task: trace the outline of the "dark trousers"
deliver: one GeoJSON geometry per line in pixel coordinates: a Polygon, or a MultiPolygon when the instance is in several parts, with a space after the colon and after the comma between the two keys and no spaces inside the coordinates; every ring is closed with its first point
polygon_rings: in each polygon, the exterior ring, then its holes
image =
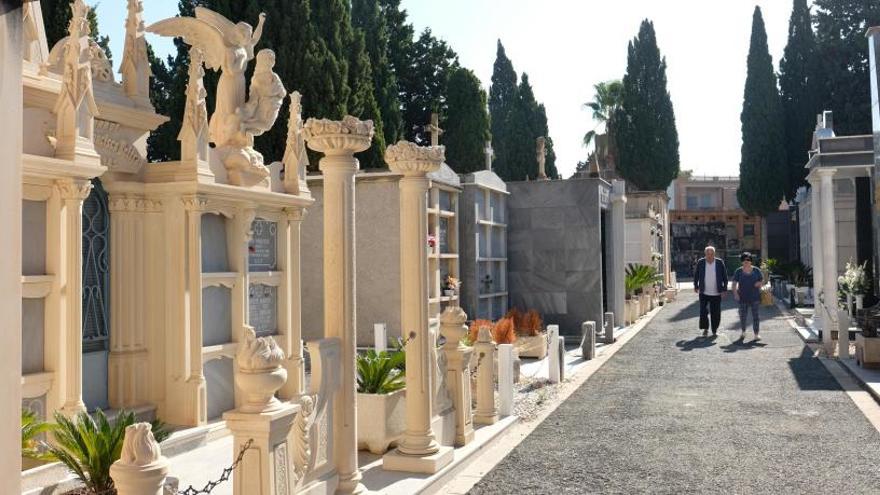
{"type": "Polygon", "coordinates": [[[752,325],[754,333],[758,335],[760,327],[759,322],[759,311],[760,301],[756,300],[757,301],[745,302],[739,302],[739,311],[740,323],[742,332],[746,331],[748,314],[751,310],[752,318],[752,325]]]}
{"type": "Polygon", "coordinates": [[[714,296],[706,295],[701,293],[699,297],[700,303],[700,310],[699,329],[706,330],[710,328],[709,320],[711,316],[711,329],[713,333],[717,332],[720,324],[721,302],[721,296],[714,296]]]}

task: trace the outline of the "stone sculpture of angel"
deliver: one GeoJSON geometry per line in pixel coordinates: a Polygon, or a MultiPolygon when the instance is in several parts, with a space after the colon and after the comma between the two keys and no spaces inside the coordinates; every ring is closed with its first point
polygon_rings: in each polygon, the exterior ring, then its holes
{"type": "Polygon", "coordinates": [[[255,31],[249,23],[241,22],[235,24],[219,14],[204,7],[196,7],[194,17],[174,17],[157,22],[148,27],[147,31],[164,36],[173,37],[181,37],[185,42],[198,49],[204,54],[204,63],[207,68],[221,71],[221,76],[217,87],[216,108],[209,125],[209,133],[212,142],[219,147],[231,144],[238,145],[229,142],[239,137],[234,121],[241,119],[237,114],[245,105],[247,96],[245,74],[249,61],[254,58],[254,48],[261,38],[266,14],[260,14],[259,21],[255,31]]]}

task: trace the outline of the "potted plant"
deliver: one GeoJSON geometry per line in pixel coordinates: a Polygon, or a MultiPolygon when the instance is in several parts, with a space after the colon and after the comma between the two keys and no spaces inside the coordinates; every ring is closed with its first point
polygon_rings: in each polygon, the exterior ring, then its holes
{"type": "MultiPolygon", "coordinates": [[[[126,427],[136,423],[135,413],[121,410],[112,424],[99,409],[94,417],[84,412],[80,413],[73,418],[69,418],[59,413],[55,413],[55,424],[50,427],[51,439],[49,443],[42,443],[43,453],[37,453],[36,458],[43,460],[59,461],[68,468],[85,487],[88,494],[114,494],[115,488],[110,473],[110,466],[120,458],[126,427]]],[[[156,441],[161,443],[171,434],[160,420],[153,420],[152,425],[152,432],[156,441]]]]}
{"type": "Polygon", "coordinates": [[[514,308],[508,315],[515,311],[516,338],[515,345],[518,353],[520,357],[525,357],[543,359],[546,357],[548,350],[548,342],[542,319],[536,310],[532,309],[523,314],[514,308]]]}
{"type": "Polygon", "coordinates": [[[395,445],[405,430],[405,374],[403,370],[405,363],[405,354],[402,350],[377,352],[372,349],[356,357],[358,404],[357,412],[358,430],[358,448],[366,450],[378,455],[384,454],[391,446],[395,445]]]}
{"type": "Polygon", "coordinates": [[[446,275],[443,282],[442,287],[444,297],[451,297],[455,296],[458,290],[460,284],[459,280],[454,277],[450,275],[446,275]]]}
{"type": "Polygon", "coordinates": [[[21,452],[23,463],[23,468],[28,469],[37,466],[43,453],[39,448],[40,444],[39,439],[40,435],[51,430],[52,425],[39,419],[36,413],[28,409],[23,408],[21,411],[21,452]]]}

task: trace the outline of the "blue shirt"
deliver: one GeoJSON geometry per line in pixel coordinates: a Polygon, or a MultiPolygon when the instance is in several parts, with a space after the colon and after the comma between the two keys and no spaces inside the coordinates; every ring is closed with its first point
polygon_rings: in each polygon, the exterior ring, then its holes
{"type": "Polygon", "coordinates": [[[738,268],[735,273],[733,279],[738,284],[737,287],[741,303],[750,303],[760,300],[760,287],[755,287],[756,283],[763,280],[762,272],[757,268],[753,267],[750,274],[746,274],[742,268],[738,268]]]}

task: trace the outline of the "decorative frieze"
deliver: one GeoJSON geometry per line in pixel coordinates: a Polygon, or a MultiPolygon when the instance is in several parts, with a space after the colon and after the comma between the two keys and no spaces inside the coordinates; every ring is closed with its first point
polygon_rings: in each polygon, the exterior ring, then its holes
{"type": "Polygon", "coordinates": [[[147,162],[135,146],[125,138],[121,131],[122,127],[120,124],[100,119],[95,119],[95,136],[94,141],[95,147],[101,157],[101,164],[114,172],[137,173],[147,162]]]}

